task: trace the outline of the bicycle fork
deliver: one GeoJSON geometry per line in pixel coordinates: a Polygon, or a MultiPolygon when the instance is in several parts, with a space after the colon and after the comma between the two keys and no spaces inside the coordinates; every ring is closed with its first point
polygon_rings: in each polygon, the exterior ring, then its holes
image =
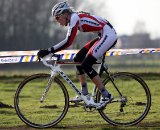
{"type": "Polygon", "coordinates": [[[53,78],[56,74],[57,72],[57,68],[58,70],[59,66],[57,66],[51,71],[51,75],[49,79],[48,80],[48,84],[45,89],[44,93],[43,93],[41,98],[40,101],[42,104],[46,98],[50,88],[51,88],[53,78]]]}
{"type": "Polygon", "coordinates": [[[52,77],[50,77],[48,81],[48,84],[45,89],[44,93],[43,93],[41,98],[40,101],[42,103],[43,103],[46,97],[51,86],[52,81],[52,77]]]}

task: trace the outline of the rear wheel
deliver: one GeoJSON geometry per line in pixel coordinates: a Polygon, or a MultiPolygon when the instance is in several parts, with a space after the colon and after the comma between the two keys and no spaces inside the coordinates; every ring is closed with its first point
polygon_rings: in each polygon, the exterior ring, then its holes
{"type": "Polygon", "coordinates": [[[15,108],[16,112],[22,121],[28,125],[32,127],[39,128],[47,128],[53,126],[57,124],[63,119],[66,114],[68,110],[69,104],[69,98],[68,93],[63,83],[56,77],[53,78],[52,81],[50,89],[48,93],[44,102],[40,102],[42,96],[48,83],[48,79],[50,78],[50,75],[46,74],[37,74],[29,77],[22,81],[17,90],[15,96],[14,100],[15,108]]]}
{"type": "MultiPolygon", "coordinates": [[[[120,95],[113,85],[113,84],[110,79],[105,79],[104,82],[105,88],[114,96],[114,100],[110,103],[109,102],[104,110],[99,110],[100,115],[102,116],[104,120],[113,125],[122,125],[127,126],[134,125],[138,123],[143,120],[148,113],[150,109],[151,103],[151,95],[148,87],[146,83],[139,77],[137,75],[126,72],[119,72],[121,73],[116,73],[112,75],[112,77],[118,89],[122,95],[123,96],[120,95]]],[[[99,101],[101,97],[101,95],[99,91],[97,93],[97,101],[99,101]]]]}

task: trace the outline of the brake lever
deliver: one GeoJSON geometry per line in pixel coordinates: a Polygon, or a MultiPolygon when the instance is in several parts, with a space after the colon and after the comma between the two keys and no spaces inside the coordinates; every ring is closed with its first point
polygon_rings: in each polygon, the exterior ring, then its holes
{"type": "Polygon", "coordinates": [[[59,54],[54,54],[50,57],[57,61],[59,61],[61,59],[61,55],[59,54]]]}

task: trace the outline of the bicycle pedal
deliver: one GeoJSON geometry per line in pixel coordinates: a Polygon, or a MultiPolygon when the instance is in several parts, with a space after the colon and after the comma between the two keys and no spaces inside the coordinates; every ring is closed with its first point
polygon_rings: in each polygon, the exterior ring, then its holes
{"type": "Polygon", "coordinates": [[[96,110],[96,106],[91,104],[88,105],[84,104],[84,110],[87,112],[94,112],[92,111],[96,110]]]}
{"type": "Polygon", "coordinates": [[[70,101],[68,102],[75,103],[76,104],[80,102],[81,101],[70,101]]]}

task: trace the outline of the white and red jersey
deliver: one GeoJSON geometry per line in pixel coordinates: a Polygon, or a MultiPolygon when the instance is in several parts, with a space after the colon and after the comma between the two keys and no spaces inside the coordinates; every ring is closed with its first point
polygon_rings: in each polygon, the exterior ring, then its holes
{"type": "Polygon", "coordinates": [[[78,30],[84,32],[92,32],[97,33],[97,34],[102,32],[103,28],[108,22],[108,21],[100,17],[95,15],[91,15],[83,13],[73,13],[71,16],[71,17],[68,30],[66,37],[63,41],[53,47],[55,51],[56,52],[64,49],[70,46],[72,43],[76,35],[78,30]]]}

